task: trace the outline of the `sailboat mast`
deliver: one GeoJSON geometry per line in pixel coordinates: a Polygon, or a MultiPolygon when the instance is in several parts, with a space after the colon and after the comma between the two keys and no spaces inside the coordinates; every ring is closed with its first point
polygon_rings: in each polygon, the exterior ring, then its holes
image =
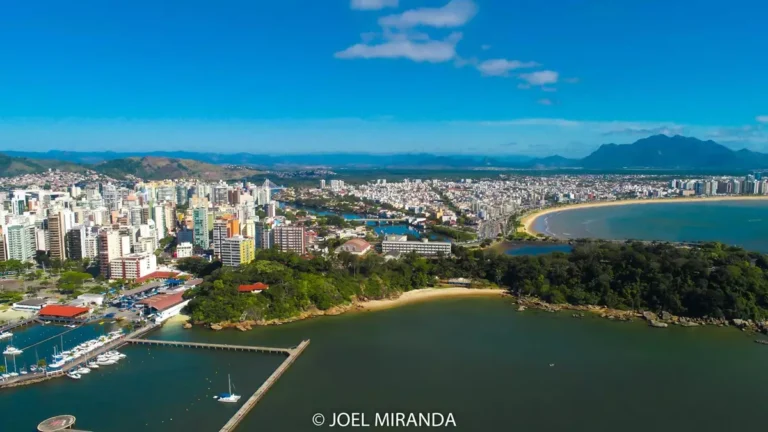
{"type": "Polygon", "coordinates": [[[231,382],[231,377],[228,373],[229,390],[229,395],[232,395],[231,382]]]}

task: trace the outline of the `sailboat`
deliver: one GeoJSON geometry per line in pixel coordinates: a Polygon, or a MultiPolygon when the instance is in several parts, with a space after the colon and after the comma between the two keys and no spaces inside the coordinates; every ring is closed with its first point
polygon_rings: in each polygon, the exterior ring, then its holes
{"type": "Polygon", "coordinates": [[[13,333],[7,331],[5,332],[0,333],[0,340],[1,340],[12,337],[13,335],[13,333]]]}
{"type": "Polygon", "coordinates": [[[12,346],[13,339],[11,336],[11,341],[3,352],[4,355],[8,355],[15,356],[17,355],[22,354],[23,350],[16,348],[12,346]]]}
{"type": "Polygon", "coordinates": [[[218,399],[219,402],[235,403],[239,401],[241,397],[240,395],[236,395],[232,390],[231,378],[229,374],[228,375],[229,389],[228,393],[221,394],[218,399]]]}

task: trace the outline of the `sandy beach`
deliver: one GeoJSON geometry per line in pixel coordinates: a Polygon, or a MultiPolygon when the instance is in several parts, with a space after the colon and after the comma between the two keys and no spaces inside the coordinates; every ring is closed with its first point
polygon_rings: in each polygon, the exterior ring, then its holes
{"type": "Polygon", "coordinates": [[[360,309],[372,311],[377,310],[381,310],[403,305],[440,298],[471,297],[500,297],[506,295],[506,290],[502,289],[478,289],[455,287],[449,288],[429,288],[421,289],[405,292],[399,297],[395,299],[374,300],[356,303],[360,309]]]}
{"type": "Polygon", "coordinates": [[[534,211],[525,215],[521,220],[522,228],[523,232],[533,236],[541,234],[534,229],[535,221],[540,217],[549,214],[564,211],[596,207],[619,206],[624,205],[647,204],[682,203],[691,202],[739,201],[768,200],[768,196],[723,196],[721,197],[681,197],[667,198],[602,201],[576,204],[557,207],[552,207],[540,210],[534,211]]]}

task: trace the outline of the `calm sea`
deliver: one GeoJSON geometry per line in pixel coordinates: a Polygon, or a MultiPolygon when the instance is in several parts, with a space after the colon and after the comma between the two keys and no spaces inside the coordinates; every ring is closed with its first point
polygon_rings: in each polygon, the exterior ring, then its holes
{"type": "MultiPolygon", "coordinates": [[[[751,342],[753,338],[728,328],[685,328],[651,329],[641,323],[619,323],[597,318],[574,319],[568,314],[552,314],[535,311],[517,312],[508,300],[474,298],[441,300],[377,312],[365,312],[322,318],[246,332],[181,329],[176,323],[151,334],[153,338],[289,346],[309,337],[312,344],[251,413],[238,431],[317,431],[311,417],[318,412],[329,418],[339,412],[365,412],[370,422],[376,412],[452,412],[460,431],[645,431],[649,430],[692,431],[753,430],[764,428],[764,402],[768,397],[768,347],[751,342]]],[[[78,381],[66,379],[0,392],[0,431],[31,431],[40,420],[62,412],[77,415],[79,428],[96,431],[216,431],[237,408],[211,399],[226,388],[226,375],[230,373],[239,393],[249,395],[283,358],[276,356],[174,348],[126,347],[127,358],[117,366],[94,372],[78,381]]]]}
{"type": "Polygon", "coordinates": [[[741,246],[747,249],[764,252],[768,252],[768,201],[708,201],[710,202],[643,204],[600,207],[568,210],[542,216],[535,221],[534,227],[537,231],[564,238],[578,238],[625,239],[679,241],[716,241],[741,246]]]}

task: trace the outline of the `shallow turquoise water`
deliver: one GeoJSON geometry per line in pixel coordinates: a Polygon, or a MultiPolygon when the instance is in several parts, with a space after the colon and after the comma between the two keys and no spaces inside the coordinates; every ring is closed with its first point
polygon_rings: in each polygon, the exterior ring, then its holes
{"type": "Polygon", "coordinates": [[[687,241],[717,241],[740,246],[752,250],[768,252],[768,201],[707,201],[709,202],[643,204],[600,207],[568,210],[546,215],[536,219],[534,227],[537,231],[564,238],[637,239],[642,240],[687,241]]]}

